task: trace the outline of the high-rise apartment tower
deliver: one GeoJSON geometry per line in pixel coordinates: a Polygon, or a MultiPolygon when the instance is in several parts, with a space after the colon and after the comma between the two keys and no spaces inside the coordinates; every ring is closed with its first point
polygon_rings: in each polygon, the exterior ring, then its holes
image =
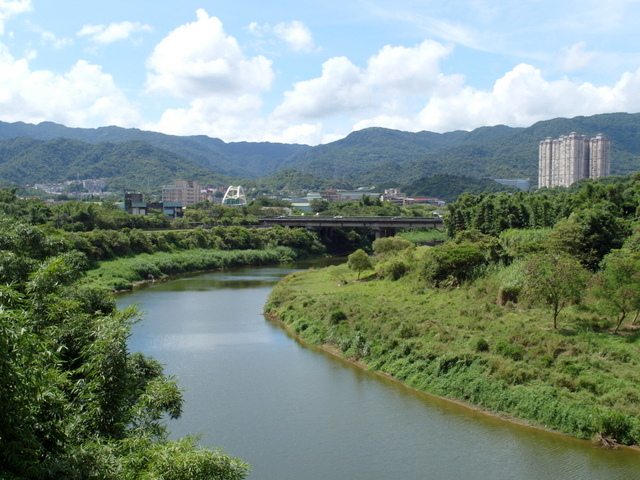
{"type": "Polygon", "coordinates": [[[539,164],[538,187],[568,186],[584,178],[596,178],[608,176],[610,171],[611,141],[601,133],[594,138],[588,139],[583,135],[573,132],[569,135],[553,139],[549,137],[539,143],[539,164]]]}

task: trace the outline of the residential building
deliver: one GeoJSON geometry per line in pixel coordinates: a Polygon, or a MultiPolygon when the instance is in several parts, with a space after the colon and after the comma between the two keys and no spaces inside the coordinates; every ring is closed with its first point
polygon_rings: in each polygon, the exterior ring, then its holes
{"type": "Polygon", "coordinates": [[[162,186],[162,201],[164,202],[179,203],[184,206],[188,206],[196,204],[203,200],[200,183],[192,180],[177,180],[171,185],[162,186]]]}
{"type": "Polygon", "coordinates": [[[538,187],[568,186],[584,178],[597,178],[610,175],[611,151],[611,142],[604,134],[599,134],[595,137],[590,139],[573,131],[567,136],[562,136],[556,139],[549,137],[539,143],[539,162],[538,187]]]}

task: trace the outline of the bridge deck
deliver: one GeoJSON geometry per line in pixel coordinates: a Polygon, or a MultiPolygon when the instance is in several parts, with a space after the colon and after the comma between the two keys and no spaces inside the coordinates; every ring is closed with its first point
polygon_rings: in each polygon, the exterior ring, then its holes
{"type": "Polygon", "coordinates": [[[333,217],[319,216],[310,216],[263,217],[259,219],[260,225],[267,226],[272,226],[277,225],[295,227],[317,228],[326,227],[343,227],[347,228],[366,227],[377,229],[382,228],[439,228],[443,226],[442,218],[438,217],[375,217],[337,216],[333,217]]]}

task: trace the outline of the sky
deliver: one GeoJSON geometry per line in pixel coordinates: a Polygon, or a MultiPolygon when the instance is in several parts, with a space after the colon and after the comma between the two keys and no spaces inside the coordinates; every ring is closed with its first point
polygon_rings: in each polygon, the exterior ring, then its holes
{"type": "Polygon", "coordinates": [[[544,119],[603,113],[640,111],[640,0],[577,1],[437,0],[269,0],[153,0],[0,0],[0,121],[36,123],[50,121],[73,127],[121,126],[178,135],[205,135],[228,141],[265,141],[316,145],[337,140],[356,130],[376,126],[414,132],[425,130],[439,133],[501,124],[524,128],[544,119]]]}

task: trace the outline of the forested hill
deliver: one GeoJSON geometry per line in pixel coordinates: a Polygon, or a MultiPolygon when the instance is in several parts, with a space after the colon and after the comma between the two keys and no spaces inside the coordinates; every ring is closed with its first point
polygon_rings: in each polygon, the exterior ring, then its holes
{"type": "Polygon", "coordinates": [[[591,137],[604,132],[612,141],[612,174],[621,175],[630,173],[640,170],[640,114],[615,113],[573,118],[572,119],[560,118],[539,122],[525,129],[516,129],[498,139],[458,146],[430,156],[407,167],[407,171],[431,170],[431,165],[437,165],[429,174],[439,173],[494,178],[530,178],[534,186],[537,181],[538,151],[538,142],[548,137],[556,138],[574,132],[591,137]]]}
{"type": "Polygon", "coordinates": [[[537,183],[538,142],[549,136],[554,138],[574,132],[590,137],[602,132],[613,140],[612,165],[612,174],[625,174],[640,170],[640,114],[615,113],[568,119],[562,118],[539,122],[527,128],[512,128],[504,126],[484,127],[468,132],[459,131],[441,134],[427,132],[409,133],[377,128],[372,128],[352,133],[344,139],[301,152],[287,160],[287,166],[321,177],[331,177],[351,182],[357,177],[362,184],[394,181],[399,185],[407,185],[422,177],[443,174],[482,178],[529,178],[533,186],[537,183]]]}
{"type": "Polygon", "coordinates": [[[215,184],[228,182],[225,178],[195,163],[166,150],[153,147],[140,141],[129,141],[121,144],[105,143],[94,145],[66,138],[62,138],[46,141],[22,137],[0,140],[0,180],[2,184],[16,184],[55,183],[77,178],[108,178],[108,188],[112,191],[127,189],[139,189],[151,185],[155,187],[168,183],[176,178],[200,178],[215,184]]]}
{"type": "Polygon", "coordinates": [[[155,148],[165,150],[199,165],[206,169],[225,175],[256,178],[280,170],[279,162],[302,150],[312,148],[305,145],[262,142],[258,143],[246,142],[226,143],[222,140],[201,135],[195,136],[177,136],[136,129],[111,126],[93,129],[85,128],[71,128],[50,122],[43,122],[37,125],[20,122],[12,123],[0,122],[0,139],[8,139],[18,137],[27,137],[46,141],[61,138],[65,138],[95,145],[105,142],[118,144],[134,141],[143,142],[155,148]]]}
{"type": "MultiPolygon", "coordinates": [[[[258,142],[225,143],[221,140],[204,136],[176,136],[111,126],[94,129],[71,128],[48,122],[37,125],[0,122],[0,147],[0,179],[32,184],[35,177],[45,180],[36,169],[50,157],[61,158],[58,173],[87,176],[89,170],[74,169],[73,161],[86,165],[98,165],[106,160],[99,155],[112,155],[117,148],[143,149],[142,145],[148,145],[150,155],[124,155],[119,165],[152,182],[166,183],[183,174],[203,181],[211,174],[250,178],[260,178],[273,175],[285,169],[297,171],[315,178],[358,185],[405,186],[435,175],[453,175],[477,178],[529,178],[534,186],[537,180],[538,142],[548,136],[555,137],[575,132],[589,136],[603,133],[613,140],[612,174],[625,174],[640,170],[640,114],[616,113],[572,118],[561,118],[539,122],[527,128],[511,128],[502,125],[440,134],[431,132],[410,133],[382,128],[370,128],[355,132],[338,141],[313,147],[305,145],[258,142]],[[26,141],[25,137],[42,141],[37,148],[29,148],[29,156],[6,146],[26,141]],[[82,152],[90,152],[80,159],[76,159],[82,152]]],[[[116,163],[106,173],[120,177],[116,163]]]]}

